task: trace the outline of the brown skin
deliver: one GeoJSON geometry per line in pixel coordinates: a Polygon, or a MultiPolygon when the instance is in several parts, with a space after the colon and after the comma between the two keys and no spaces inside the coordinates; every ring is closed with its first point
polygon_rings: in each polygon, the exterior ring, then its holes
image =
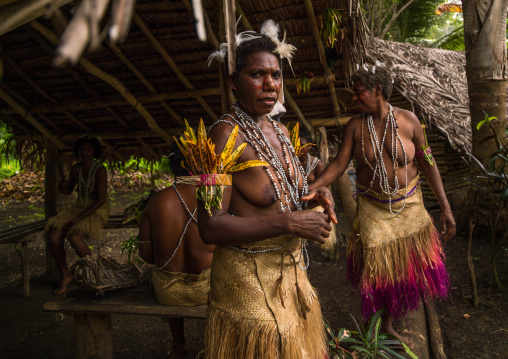
{"type": "MultiPolygon", "coordinates": [[[[456,232],[456,226],[450,206],[446,197],[439,171],[436,162],[432,167],[423,157],[415,158],[415,153],[421,150],[425,140],[421,124],[413,112],[394,107],[394,112],[399,128],[399,134],[407,154],[407,178],[410,183],[417,175],[419,166],[440,204],[442,210],[440,219],[442,230],[441,232],[445,241],[454,236],[456,232]]],[[[353,156],[357,163],[357,181],[361,184],[368,187],[373,176],[373,172],[364,159],[362,153],[362,136],[361,125],[364,120],[364,140],[365,156],[373,168],[375,164],[374,151],[369,136],[366,120],[366,116],[360,115],[352,118],[346,127],[343,139],[338,154],[318,179],[309,186],[310,194],[304,199],[313,197],[313,189],[319,186],[327,186],[343,174],[353,156]]],[[[369,90],[359,81],[354,84],[354,95],[353,100],[363,114],[371,114],[378,139],[381,139],[384,131],[388,113],[388,101],[382,96],[381,85],[377,84],[374,89],[369,90]]],[[[383,158],[390,181],[390,186],[394,187],[394,176],[391,155],[391,136],[388,130],[384,146],[383,158]]],[[[404,159],[401,145],[397,141],[398,151],[397,159],[399,166],[396,174],[401,188],[406,186],[405,180],[404,159]]],[[[415,346],[410,339],[401,336],[395,332],[392,326],[393,318],[386,313],[383,317],[383,331],[393,333],[410,346],[415,346]]],[[[372,189],[381,192],[379,180],[376,180],[372,189]]]]}
{"type": "MultiPolygon", "coordinates": [[[[279,214],[280,207],[272,183],[262,167],[253,167],[233,174],[233,185],[226,187],[221,209],[212,208],[213,217],[209,217],[202,203],[198,203],[199,231],[204,242],[208,244],[225,245],[242,245],[285,234],[292,234],[318,242],[323,244],[331,231],[330,219],[336,223],[333,200],[327,188],[320,188],[316,197],[326,209],[326,214],[308,210],[279,214]],[[226,215],[228,211],[236,216],[226,215]]],[[[256,122],[281,161],[288,177],[288,169],[283,158],[281,145],[272,126],[267,117],[275,104],[282,88],[282,74],[276,56],[267,52],[250,54],[246,65],[235,79],[230,76],[230,86],[234,90],[238,105],[256,122]]],[[[218,123],[209,134],[216,146],[217,154],[222,151],[233,128],[227,123],[218,123]]],[[[237,163],[259,159],[251,146],[247,145],[237,163]]],[[[240,134],[236,139],[235,148],[246,141],[240,134]]],[[[290,137],[286,127],[279,124],[285,135],[290,137]]],[[[273,177],[276,180],[273,168],[269,167],[273,177]]],[[[235,117],[234,111],[229,114],[235,117]]],[[[302,182],[298,184],[301,189],[302,182]]]]}
{"type": "MultiPolygon", "coordinates": [[[[54,231],[49,236],[49,241],[57,266],[59,269],[62,279],[59,285],[52,293],[58,295],[64,293],[68,284],[72,281],[73,277],[68,268],[66,260],[66,253],[64,247],[65,237],[74,224],[89,215],[93,213],[105,203],[107,194],[107,175],[105,167],[100,167],[95,174],[95,188],[91,194],[97,196],[97,201],[89,208],[83,211],[76,217],[70,220],[62,229],[62,231],[54,231]]],[[[82,165],[83,177],[86,178],[94,160],[94,151],[92,146],[88,143],[83,143],[79,149],[79,155],[82,165]]],[[[59,191],[66,195],[70,195],[74,190],[79,179],[77,164],[71,166],[69,180],[63,178],[59,181],[58,186],[59,191]]],[[[84,241],[81,235],[74,235],[68,240],[81,258],[90,255],[90,250],[84,241]]]]}
{"type": "MultiPolygon", "coordinates": [[[[170,258],[176,247],[186,224],[190,217],[181,202],[174,188],[170,187],[158,192],[151,198],[142,215],[139,232],[140,240],[139,255],[146,262],[160,267],[170,258]]],[[[198,227],[195,222],[191,221],[188,226],[179,248],[172,260],[166,265],[165,270],[173,272],[198,274],[211,266],[213,256],[214,246],[204,244],[199,235],[198,227]]],[[[173,319],[168,319],[173,338],[173,358],[183,358],[188,354],[189,349],[185,339],[183,319],[173,319]]],[[[188,185],[177,185],[177,189],[192,214],[197,205],[196,194],[196,187],[188,185]]]]}
{"type": "MultiPolygon", "coordinates": [[[[307,179],[309,185],[315,181],[315,179],[319,177],[323,172],[325,168],[323,163],[320,159],[315,168],[308,174],[307,179]]],[[[305,171],[307,166],[307,162],[308,154],[312,146],[309,145],[302,148],[299,158],[302,166],[305,171]]],[[[307,139],[301,137],[300,141],[301,147],[308,143],[307,139]]],[[[311,155],[309,160],[313,161],[314,157],[311,155]]]]}

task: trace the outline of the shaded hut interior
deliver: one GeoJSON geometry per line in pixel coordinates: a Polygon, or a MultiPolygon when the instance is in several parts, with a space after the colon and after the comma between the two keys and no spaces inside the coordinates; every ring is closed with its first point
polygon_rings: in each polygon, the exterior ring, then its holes
{"type": "MultiPolygon", "coordinates": [[[[168,153],[173,136],[181,133],[185,119],[195,128],[202,117],[207,127],[229,108],[230,96],[225,85],[224,66],[216,63],[208,65],[206,59],[225,39],[222,0],[203,0],[207,30],[207,43],[198,40],[191,0],[171,1],[137,1],[131,27],[125,42],[114,44],[105,36],[100,47],[93,51],[86,51],[78,64],[56,67],[53,63],[60,36],[79,2],[61,0],[58,7],[41,9],[36,18],[28,16],[18,19],[0,35],[0,57],[4,74],[0,82],[0,120],[10,125],[17,141],[41,148],[52,148],[53,153],[68,154],[75,139],[84,134],[99,136],[110,161],[124,161],[132,157],[158,160],[168,153]]],[[[240,1],[235,2],[239,20],[237,32],[253,29],[258,31],[263,21],[270,18],[280,24],[282,34],[287,33],[287,41],[298,48],[292,63],[293,72],[284,62],[285,106],[288,112],[281,118],[284,123],[300,122],[305,126],[326,128],[329,134],[339,131],[357,111],[352,99],[350,76],[357,63],[379,60],[395,70],[395,90],[390,102],[395,106],[412,110],[427,124],[427,135],[443,177],[447,192],[464,186],[460,155],[470,150],[471,138],[467,100],[463,54],[438,55],[430,50],[368,38],[358,1],[337,0],[331,1],[290,0],[260,1],[240,1]],[[321,17],[327,8],[340,9],[341,19],[338,40],[333,49],[326,49],[319,40],[321,17]],[[297,83],[304,75],[311,78],[309,92],[297,91],[297,83]],[[433,71],[432,80],[438,84],[422,86],[422,79],[430,76],[424,71],[433,71]],[[457,88],[454,94],[446,95],[440,86],[448,92],[450,83],[457,88]],[[461,86],[453,85],[454,81],[461,81],[461,86]],[[409,77],[416,72],[420,77],[409,77]]],[[[8,3],[0,8],[0,19],[12,19],[17,13],[16,8],[35,0],[8,3]]],[[[109,12],[101,25],[106,29],[109,12]]],[[[430,195],[428,187],[423,193],[430,195]]]]}

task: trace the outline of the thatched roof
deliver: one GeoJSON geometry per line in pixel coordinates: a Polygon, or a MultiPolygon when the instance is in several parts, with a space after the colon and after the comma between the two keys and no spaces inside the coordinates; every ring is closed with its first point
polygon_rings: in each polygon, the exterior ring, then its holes
{"type": "MultiPolygon", "coordinates": [[[[157,158],[166,153],[172,135],[180,132],[184,118],[196,127],[201,117],[208,126],[223,113],[220,94],[218,65],[207,66],[206,59],[215,48],[213,38],[207,44],[197,39],[190,0],[170,1],[138,0],[136,5],[134,18],[125,44],[111,45],[105,40],[101,49],[88,53],[75,67],[52,67],[55,48],[62,30],[61,21],[41,17],[16,28],[0,36],[0,56],[3,61],[4,75],[0,82],[0,119],[12,127],[17,138],[21,140],[33,139],[42,144],[47,138],[61,149],[69,149],[76,137],[86,133],[99,135],[109,152],[125,158],[131,155],[153,158],[157,158]]],[[[295,106],[291,106],[287,97],[285,121],[294,121],[303,117],[309,122],[326,119],[338,119],[353,111],[348,91],[340,91],[349,85],[344,75],[352,64],[345,61],[347,54],[355,53],[358,59],[362,60],[362,43],[365,38],[360,11],[352,1],[354,9],[348,9],[350,0],[294,0],[250,1],[236,1],[241,6],[236,13],[244,13],[237,31],[247,30],[249,23],[256,31],[267,17],[275,20],[287,34],[288,41],[299,48],[292,63],[297,78],[308,71],[314,74],[310,93],[297,93],[294,78],[287,65],[284,70],[285,84],[295,106]],[[341,28],[343,32],[338,52],[339,60],[331,72],[326,70],[321,62],[308,5],[313,7],[319,27],[319,16],[329,6],[343,10],[341,28]]],[[[219,25],[216,8],[222,0],[202,0],[212,29],[218,33],[219,25]]],[[[66,19],[71,18],[72,9],[80,2],[60,0],[61,10],[66,19]]]]}
{"type": "Polygon", "coordinates": [[[376,60],[385,64],[392,70],[395,76],[394,85],[410,102],[415,112],[430,126],[436,126],[442,133],[446,135],[451,145],[458,150],[470,152],[472,147],[472,135],[471,131],[468,92],[465,70],[465,56],[463,52],[434,49],[371,38],[367,44],[367,56],[374,64],[376,60]]]}

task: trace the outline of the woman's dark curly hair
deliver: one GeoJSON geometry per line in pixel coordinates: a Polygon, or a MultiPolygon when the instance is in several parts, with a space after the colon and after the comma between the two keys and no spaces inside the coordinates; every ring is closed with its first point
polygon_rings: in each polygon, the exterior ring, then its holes
{"type": "Polygon", "coordinates": [[[307,142],[307,143],[311,143],[312,141],[311,133],[306,129],[304,128],[300,128],[299,131],[299,136],[300,138],[304,138],[307,142]]]}
{"type": "MultiPolygon", "coordinates": [[[[279,66],[282,71],[282,62],[279,54],[275,53],[276,45],[272,40],[265,36],[256,33],[255,35],[262,37],[242,42],[236,50],[236,62],[235,71],[232,75],[235,82],[239,74],[247,62],[248,57],[252,54],[256,53],[265,52],[271,53],[278,59],[279,66]]],[[[228,63],[228,55],[226,54],[225,60],[226,68],[228,63]]]]}
{"type": "Polygon", "coordinates": [[[79,157],[79,150],[81,146],[85,143],[86,143],[90,144],[94,151],[94,158],[99,158],[102,154],[102,148],[98,139],[92,136],[86,135],[77,139],[73,147],[73,152],[78,159],[79,157]]]}
{"type": "Polygon", "coordinates": [[[371,90],[375,88],[376,84],[380,84],[382,93],[384,99],[388,101],[392,93],[393,89],[393,77],[390,71],[386,67],[380,66],[376,66],[365,64],[366,69],[362,67],[353,74],[351,78],[354,84],[359,81],[368,89],[371,90]]]}
{"type": "Polygon", "coordinates": [[[184,157],[179,148],[175,140],[171,145],[170,148],[170,153],[168,157],[170,169],[174,176],[188,176],[190,172],[182,167],[181,166],[182,160],[184,160],[184,157]]]}

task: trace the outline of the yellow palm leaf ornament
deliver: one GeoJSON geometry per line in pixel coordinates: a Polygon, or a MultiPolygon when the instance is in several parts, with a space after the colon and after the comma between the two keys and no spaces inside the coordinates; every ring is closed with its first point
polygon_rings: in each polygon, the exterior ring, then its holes
{"type": "Polygon", "coordinates": [[[177,183],[193,184],[197,186],[196,198],[202,201],[210,217],[212,216],[211,209],[211,205],[220,210],[223,198],[224,186],[232,185],[232,177],[231,173],[252,167],[261,166],[268,166],[266,162],[257,160],[247,161],[237,164],[238,160],[246,147],[246,143],[240,145],[237,149],[233,151],[239,129],[236,125],[227,141],[222,153],[217,155],[215,152],[215,145],[207,135],[202,118],[199,124],[197,136],[185,119],[186,128],[185,132],[179,139],[174,138],[185,159],[182,163],[182,167],[188,170],[191,175],[177,178],[177,183]]]}
{"type": "Polygon", "coordinates": [[[301,146],[301,144],[299,134],[299,123],[297,122],[294,126],[290,132],[290,139],[291,143],[294,148],[296,155],[299,157],[301,154],[302,149],[307,146],[311,146],[315,144],[311,143],[308,143],[303,146],[301,146]]]}

